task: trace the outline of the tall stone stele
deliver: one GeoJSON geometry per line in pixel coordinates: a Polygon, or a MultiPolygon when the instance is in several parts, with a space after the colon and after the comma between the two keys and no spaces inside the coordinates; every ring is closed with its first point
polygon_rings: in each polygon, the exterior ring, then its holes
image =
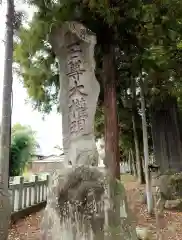
{"type": "Polygon", "coordinates": [[[95,35],[81,24],[76,22],[65,22],[61,28],[53,30],[50,38],[53,49],[56,54],[59,61],[60,75],[60,110],[62,114],[63,147],[66,159],[65,160],[66,162],[71,161],[72,165],[98,165],[98,155],[97,153],[94,135],[94,120],[97,102],[100,90],[100,86],[96,79],[95,74],[94,47],[95,49],[96,39],[95,35]]]}

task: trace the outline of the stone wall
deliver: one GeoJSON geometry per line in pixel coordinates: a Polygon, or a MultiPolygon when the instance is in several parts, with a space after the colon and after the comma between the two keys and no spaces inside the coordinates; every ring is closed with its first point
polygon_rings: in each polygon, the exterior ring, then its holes
{"type": "Polygon", "coordinates": [[[64,161],[60,159],[56,159],[52,160],[41,160],[32,162],[30,170],[33,174],[37,174],[41,172],[45,172],[50,173],[54,172],[57,169],[61,169],[63,167],[64,163],[64,161]]]}

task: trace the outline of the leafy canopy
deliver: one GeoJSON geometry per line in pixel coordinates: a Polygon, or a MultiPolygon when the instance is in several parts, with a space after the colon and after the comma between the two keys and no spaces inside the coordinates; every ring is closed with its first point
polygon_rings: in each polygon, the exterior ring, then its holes
{"type": "MultiPolygon", "coordinates": [[[[130,148],[133,141],[133,136],[131,130],[131,115],[127,108],[123,110],[122,101],[127,101],[127,92],[131,86],[131,79],[138,77],[143,72],[147,73],[145,80],[148,91],[147,99],[149,104],[156,97],[164,98],[170,93],[181,99],[181,78],[182,60],[181,56],[182,50],[182,11],[181,13],[182,2],[178,0],[140,1],[136,1],[82,0],[61,0],[57,1],[45,0],[30,0],[29,3],[36,6],[37,10],[28,28],[22,27],[19,32],[19,39],[15,44],[15,50],[14,54],[15,60],[20,66],[19,72],[23,80],[24,85],[35,107],[44,112],[49,113],[58,102],[59,83],[58,70],[58,63],[50,45],[48,41],[48,35],[53,27],[61,26],[64,21],[77,20],[83,23],[91,30],[96,33],[98,42],[96,52],[97,67],[96,72],[100,72],[102,58],[106,44],[114,44],[117,53],[115,53],[117,74],[116,79],[118,83],[117,89],[120,127],[123,131],[121,145],[130,148]]],[[[104,131],[104,121],[102,103],[101,98],[101,107],[97,110],[96,121],[97,137],[104,131]]]]}
{"type": "Polygon", "coordinates": [[[106,44],[115,44],[122,35],[122,40],[126,42],[128,41],[131,34],[131,29],[134,25],[136,16],[137,15],[138,1],[127,1],[83,0],[64,0],[60,1],[42,0],[30,0],[29,3],[35,5],[38,9],[28,27],[21,27],[18,40],[15,44],[15,49],[14,56],[15,60],[19,65],[19,73],[23,79],[24,86],[27,90],[31,100],[33,100],[34,106],[39,110],[48,113],[53,109],[51,108],[57,104],[59,88],[58,65],[56,58],[49,43],[48,38],[52,28],[55,27],[60,27],[64,21],[76,20],[82,23],[97,35],[97,42],[98,40],[96,56],[99,51],[99,58],[102,58],[103,52],[106,44]],[[117,36],[120,31],[120,37],[117,36]],[[127,27],[130,30],[126,31],[127,27]]]}

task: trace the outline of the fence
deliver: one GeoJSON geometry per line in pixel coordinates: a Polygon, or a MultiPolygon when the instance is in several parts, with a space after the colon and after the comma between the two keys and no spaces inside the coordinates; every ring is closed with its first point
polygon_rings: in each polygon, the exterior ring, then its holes
{"type": "Polygon", "coordinates": [[[45,180],[39,180],[38,176],[35,176],[35,181],[29,182],[24,181],[24,177],[20,177],[19,182],[20,183],[10,183],[9,187],[11,204],[12,208],[12,215],[20,212],[23,210],[29,209],[33,207],[42,203],[46,203],[47,195],[47,187],[49,180],[49,175],[47,175],[45,180]]]}

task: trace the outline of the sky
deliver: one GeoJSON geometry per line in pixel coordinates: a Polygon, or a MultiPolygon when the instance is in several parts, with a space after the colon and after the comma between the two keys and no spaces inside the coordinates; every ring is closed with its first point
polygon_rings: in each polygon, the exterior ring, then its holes
{"type": "MultiPolygon", "coordinates": [[[[61,115],[54,112],[50,113],[43,121],[43,115],[37,111],[33,110],[30,104],[25,104],[25,100],[29,98],[26,91],[23,87],[16,75],[13,75],[13,98],[12,121],[12,125],[18,122],[24,125],[30,125],[33,130],[37,132],[37,140],[40,145],[40,153],[47,155],[54,153],[57,153],[53,146],[57,145],[62,146],[62,128],[61,115]]],[[[3,78],[4,74],[4,50],[5,46],[4,42],[5,34],[6,7],[5,0],[4,2],[0,7],[0,23],[1,21],[0,30],[0,64],[1,68],[0,75],[0,117],[1,119],[2,99],[3,78]]],[[[28,16],[31,17],[33,13],[33,10],[21,4],[17,4],[30,15],[28,16]]]]}

